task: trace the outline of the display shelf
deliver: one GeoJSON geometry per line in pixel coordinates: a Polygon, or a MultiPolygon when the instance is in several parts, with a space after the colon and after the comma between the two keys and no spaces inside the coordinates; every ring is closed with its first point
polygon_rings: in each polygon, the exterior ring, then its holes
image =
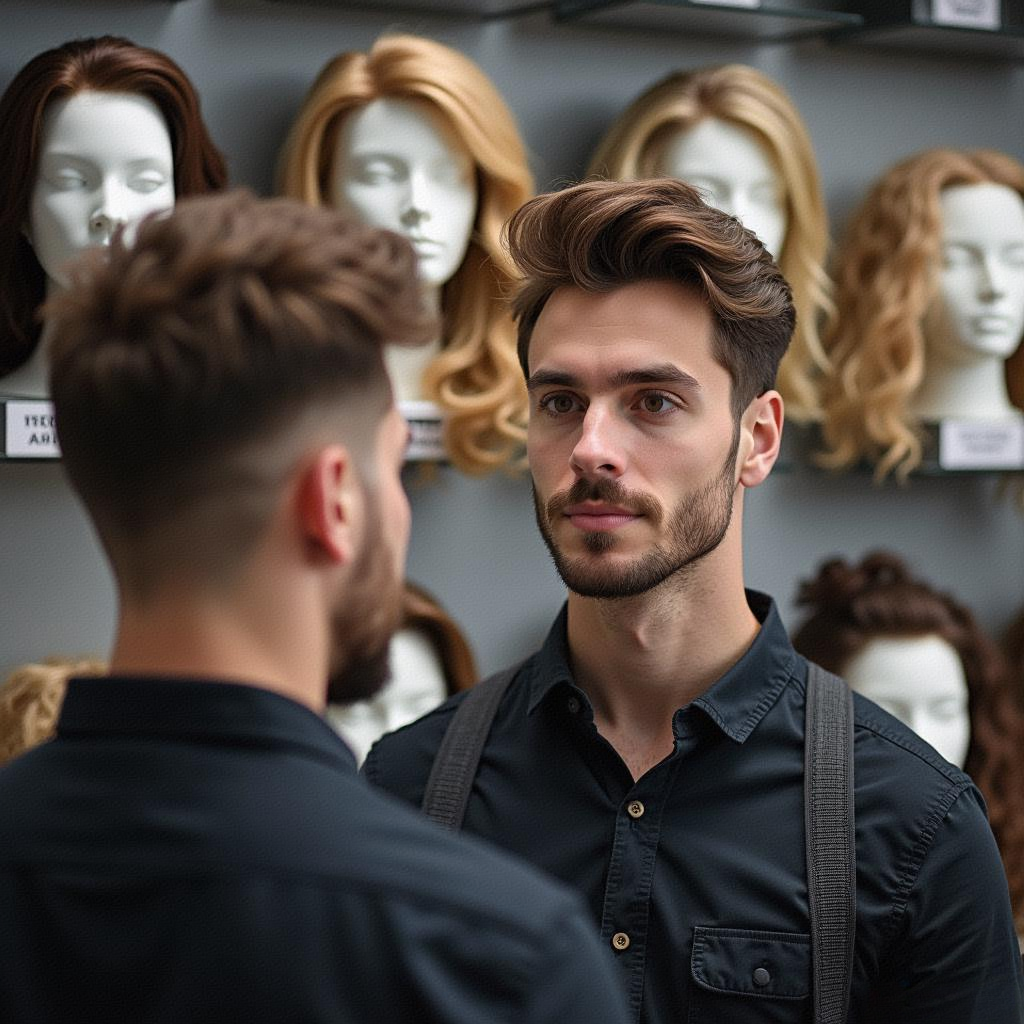
{"type": "Polygon", "coordinates": [[[330,7],[352,11],[387,11],[397,13],[412,13],[445,15],[483,21],[519,16],[553,9],[556,0],[270,0],[275,3],[296,6],[309,6],[330,7]]]}
{"type": "MultiPolygon", "coordinates": [[[[991,423],[982,422],[968,424],[948,421],[944,424],[927,424],[922,428],[924,453],[922,461],[911,473],[911,477],[960,477],[973,474],[1024,473],[1024,424],[1007,424],[1003,421],[991,423]]],[[[836,471],[821,466],[818,459],[825,448],[821,427],[816,424],[798,424],[786,423],[780,454],[775,468],[784,473],[800,471],[832,476],[847,472],[863,475],[874,475],[876,466],[865,461],[847,471],[836,471]]]]}
{"type": "Polygon", "coordinates": [[[821,37],[860,26],[862,19],[858,14],[788,7],[776,4],[753,7],[740,7],[724,3],[701,3],[694,0],[558,0],[553,14],[560,21],[648,30],[685,32],[693,36],[728,37],[768,42],[789,42],[812,37],[821,37]]]}
{"type": "Polygon", "coordinates": [[[863,20],[862,25],[846,27],[830,38],[832,42],[943,56],[971,57],[999,61],[1024,62],[1024,2],[1007,0],[1002,3],[1002,23],[999,29],[937,23],[929,13],[930,6],[917,0],[876,0],[861,5],[863,20]]]}

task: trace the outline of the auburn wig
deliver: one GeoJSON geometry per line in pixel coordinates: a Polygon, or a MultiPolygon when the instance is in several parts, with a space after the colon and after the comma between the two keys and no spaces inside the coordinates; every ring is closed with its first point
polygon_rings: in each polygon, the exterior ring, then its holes
{"type": "Polygon", "coordinates": [[[1003,859],[1018,930],[1024,932],[1024,759],[1024,722],[1006,661],[992,639],[982,630],[967,607],[911,575],[902,560],[890,553],[874,552],[856,566],[836,558],[823,564],[815,579],[802,583],[797,602],[811,612],[794,636],[794,645],[801,655],[840,675],[853,657],[875,638],[938,635],[956,649],[967,681],[970,736],[965,768],[979,787],[988,805],[989,819],[1003,859]]]}
{"type": "Polygon", "coordinates": [[[31,357],[39,341],[42,326],[36,313],[45,296],[46,276],[24,234],[36,178],[43,119],[49,103],[87,90],[139,94],[148,97],[164,115],[172,145],[176,198],[223,188],[227,179],[225,161],[212,142],[201,117],[198,95],[181,68],[166,55],[115,36],[73,40],[36,56],[13,78],[0,100],[0,194],[5,198],[0,208],[0,376],[17,369],[31,357]]]}

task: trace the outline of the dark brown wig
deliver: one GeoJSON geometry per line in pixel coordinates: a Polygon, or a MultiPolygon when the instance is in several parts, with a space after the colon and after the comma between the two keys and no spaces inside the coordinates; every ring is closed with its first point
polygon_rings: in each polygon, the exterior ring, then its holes
{"type": "Polygon", "coordinates": [[[478,681],[479,677],[473,653],[460,628],[429,592],[413,583],[406,581],[404,591],[402,628],[419,631],[427,636],[441,661],[449,696],[470,688],[478,681]]]}

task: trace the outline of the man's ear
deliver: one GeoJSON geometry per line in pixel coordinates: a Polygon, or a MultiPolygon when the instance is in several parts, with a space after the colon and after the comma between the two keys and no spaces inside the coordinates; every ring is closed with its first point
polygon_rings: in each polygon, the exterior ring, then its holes
{"type": "Polygon", "coordinates": [[[756,397],[745,410],[741,418],[737,473],[737,482],[748,488],[757,486],[767,478],[778,457],[781,441],[784,416],[784,403],[778,391],[770,390],[756,397]]]}
{"type": "Polygon", "coordinates": [[[351,564],[357,549],[357,539],[363,528],[363,507],[362,494],[350,454],[344,446],[332,445],[319,450],[307,461],[298,484],[297,497],[300,528],[311,556],[338,565],[351,564]]]}

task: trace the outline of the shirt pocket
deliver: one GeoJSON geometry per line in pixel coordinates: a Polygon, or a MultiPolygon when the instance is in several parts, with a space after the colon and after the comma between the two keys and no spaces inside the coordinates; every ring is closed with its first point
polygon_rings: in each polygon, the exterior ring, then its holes
{"type": "Polygon", "coordinates": [[[811,952],[808,934],[699,926],[695,929],[691,961],[693,988],[688,1020],[690,1024],[799,1024],[810,1020],[811,952]]]}

